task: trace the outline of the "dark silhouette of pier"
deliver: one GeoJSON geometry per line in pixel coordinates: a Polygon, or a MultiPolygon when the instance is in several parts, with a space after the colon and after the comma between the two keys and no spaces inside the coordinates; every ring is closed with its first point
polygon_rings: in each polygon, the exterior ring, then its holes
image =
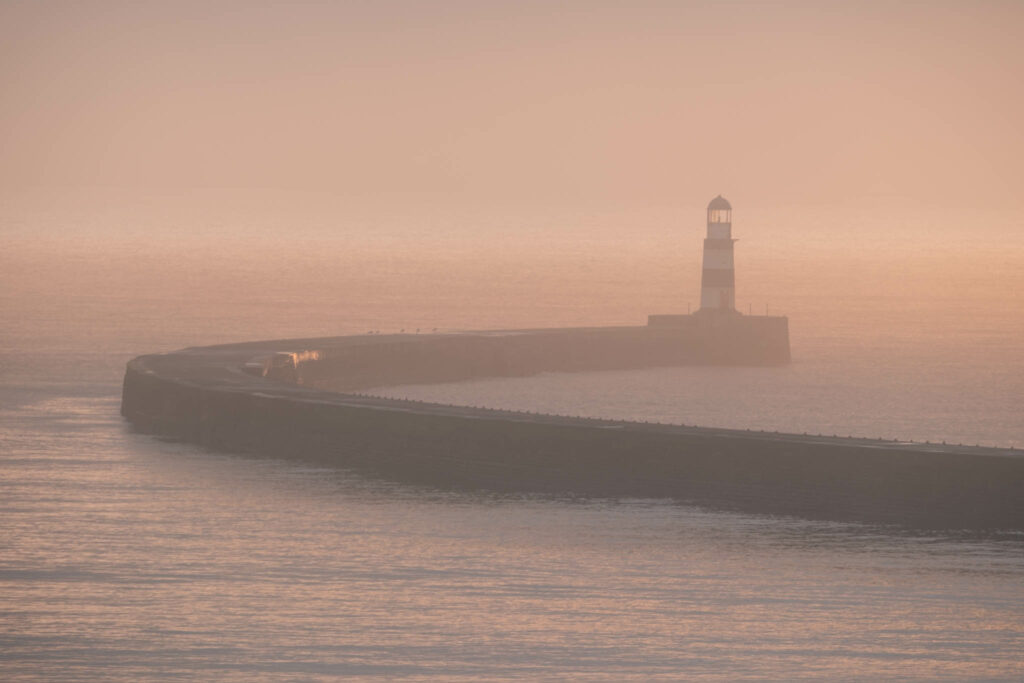
{"type": "MultiPolygon", "coordinates": [[[[715,362],[721,356],[703,355],[686,328],[673,326],[514,331],[454,334],[380,335],[259,342],[198,348],[136,358],[127,365],[121,411],[138,429],[225,450],[315,461],[405,483],[452,489],[605,497],[660,497],[722,510],[930,528],[983,530],[1024,529],[1024,456],[1008,449],[726,429],[553,415],[387,398],[364,393],[369,387],[493,376],[522,376],[544,371],[587,371],[715,362]]],[[[768,353],[755,358],[762,363],[784,361],[768,353]]]]}

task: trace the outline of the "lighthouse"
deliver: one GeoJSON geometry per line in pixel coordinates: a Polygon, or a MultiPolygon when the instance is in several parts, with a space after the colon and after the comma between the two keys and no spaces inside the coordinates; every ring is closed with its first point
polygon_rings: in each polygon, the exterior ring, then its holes
{"type": "Polygon", "coordinates": [[[735,313],[734,240],[731,233],[731,204],[719,194],[707,206],[707,231],[703,249],[703,262],[701,282],[701,300],[700,311],[711,313],[735,313]]]}
{"type": "Polygon", "coordinates": [[[694,313],[648,314],[648,328],[652,328],[651,345],[670,343],[674,337],[680,353],[686,355],[698,348],[703,355],[697,362],[688,356],[686,361],[719,365],[776,365],[790,362],[788,319],[784,316],[757,316],[740,314],[735,307],[734,241],[731,230],[731,203],[719,194],[707,205],[707,232],[704,240],[700,308],[694,313]]]}

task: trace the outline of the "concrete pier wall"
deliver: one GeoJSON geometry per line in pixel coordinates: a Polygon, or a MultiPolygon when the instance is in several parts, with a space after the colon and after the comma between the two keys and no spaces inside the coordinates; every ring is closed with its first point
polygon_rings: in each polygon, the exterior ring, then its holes
{"type": "Polygon", "coordinates": [[[360,344],[344,344],[320,349],[317,362],[299,363],[297,375],[299,383],[339,391],[351,391],[380,386],[451,381],[498,376],[527,376],[543,372],[570,372],[697,364],[740,365],[776,365],[790,362],[787,319],[783,318],[747,318],[727,326],[705,325],[552,329],[442,335],[408,335],[360,344]]]}
{"type": "MultiPolygon", "coordinates": [[[[451,335],[370,336],[263,342],[193,349],[132,360],[126,369],[122,413],[140,429],[225,450],[315,461],[405,483],[452,489],[621,497],[663,497],[716,509],[820,519],[893,524],[918,528],[990,530],[1024,528],[1024,459],[1016,451],[814,437],[574,418],[440,405],[339,393],[388,384],[455,380],[497,375],[524,375],[542,371],[592,370],[720,361],[734,351],[702,350],[714,342],[713,334],[701,340],[677,328],[640,328],[549,330],[451,335]],[[244,370],[251,359],[301,353],[298,364],[271,367],[266,378],[244,370]]],[[[777,356],[766,354],[762,362],[780,362],[777,356]]]]}

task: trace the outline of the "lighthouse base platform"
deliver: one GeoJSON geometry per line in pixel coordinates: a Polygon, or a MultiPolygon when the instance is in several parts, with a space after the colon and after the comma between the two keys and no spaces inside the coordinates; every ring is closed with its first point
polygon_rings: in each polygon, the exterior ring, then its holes
{"type": "Polygon", "coordinates": [[[777,365],[789,363],[791,359],[788,326],[788,318],[784,316],[747,316],[732,310],[725,311],[703,309],[693,314],[665,314],[648,316],[648,328],[675,330],[699,351],[698,355],[707,363],[727,365],[777,365]]]}

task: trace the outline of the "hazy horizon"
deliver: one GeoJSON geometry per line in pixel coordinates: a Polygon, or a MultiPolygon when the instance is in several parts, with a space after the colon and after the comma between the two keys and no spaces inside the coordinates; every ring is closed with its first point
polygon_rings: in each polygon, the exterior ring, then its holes
{"type": "MultiPolygon", "coordinates": [[[[1024,434],[1024,2],[481,1],[0,1],[0,679],[7,680],[618,680],[1022,680],[1024,672],[1024,544],[1016,495],[1024,434]],[[366,391],[457,406],[429,408],[312,392],[250,375],[297,341],[174,354],[176,350],[226,343],[384,333],[603,326],[638,328],[570,334],[592,348],[553,350],[509,334],[510,357],[460,336],[345,339],[358,353],[329,356],[341,380],[361,375],[366,357],[396,372],[450,341],[463,382],[380,387],[366,391]],[[788,316],[789,364],[654,366],[682,347],[679,363],[723,358],[737,329],[781,329],[781,321],[708,314],[714,342],[644,330],[648,315],[696,310],[705,278],[739,313],[788,316]],[[747,434],[724,445],[703,432],[480,413],[465,406],[771,432],[865,437],[873,442],[747,434]],[[599,366],[621,354],[639,369],[495,378],[479,373],[599,366]],[[933,518],[955,527],[985,506],[1011,513],[988,528],[919,528],[901,521],[933,518]],[[721,193],[732,203],[732,224],[707,242],[707,202],[721,193]],[[652,488],[577,489],[590,468],[610,481],[658,483],[652,488]],[[493,490],[468,490],[475,469],[493,490]],[[139,432],[151,427],[195,444],[139,432]],[[165,352],[149,366],[130,359],[165,352]],[[768,507],[728,507],[749,498],[768,507]]],[[[758,358],[765,339],[747,339],[758,358]]]]}
{"type": "Polygon", "coordinates": [[[590,208],[701,203],[723,192],[745,205],[890,204],[1020,208],[1024,163],[1024,91],[1019,86],[1024,57],[1019,39],[1024,7],[1018,2],[854,3],[574,3],[502,2],[256,3],[8,2],[0,4],[0,182],[3,186],[252,187],[324,191],[377,208],[398,202],[489,207],[554,206],[590,208]]]}

